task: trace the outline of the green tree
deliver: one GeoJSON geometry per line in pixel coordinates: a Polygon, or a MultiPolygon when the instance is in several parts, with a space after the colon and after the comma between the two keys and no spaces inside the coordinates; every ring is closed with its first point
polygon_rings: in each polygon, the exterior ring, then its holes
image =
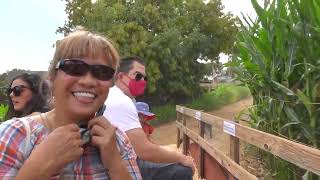
{"type": "Polygon", "coordinates": [[[5,102],[6,98],[6,91],[8,87],[8,83],[4,80],[4,76],[2,75],[0,75],[0,104],[5,102]]]}
{"type": "Polygon", "coordinates": [[[203,65],[196,60],[201,59],[211,62],[218,59],[218,55],[222,52],[229,53],[232,48],[237,30],[233,17],[229,14],[222,13],[223,6],[221,4],[220,0],[210,1],[205,3],[201,0],[127,0],[123,1],[107,0],[99,0],[94,3],[89,0],[66,0],[66,12],[68,15],[68,20],[63,27],[58,27],[58,32],[67,33],[71,31],[77,26],[81,26],[93,31],[99,32],[112,38],[115,44],[118,48],[122,56],[133,55],[138,55],[146,60],[148,78],[148,88],[149,92],[159,96],[164,101],[173,100],[177,97],[182,97],[189,96],[194,97],[199,95],[199,81],[205,73],[203,65]]]}

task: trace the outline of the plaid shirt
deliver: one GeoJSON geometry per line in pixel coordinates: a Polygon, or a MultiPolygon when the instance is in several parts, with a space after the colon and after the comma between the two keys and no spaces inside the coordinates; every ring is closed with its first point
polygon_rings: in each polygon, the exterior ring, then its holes
{"type": "MultiPolygon", "coordinates": [[[[43,125],[29,117],[26,119],[29,124],[31,132],[30,135],[30,149],[25,149],[26,143],[26,130],[21,120],[16,118],[5,122],[0,125],[0,179],[14,179],[24,162],[28,157],[33,149],[38,145],[47,137],[48,133],[47,129],[43,125]]],[[[110,179],[101,161],[99,150],[92,146],[87,146],[84,150],[84,154],[77,160],[70,163],[63,168],[58,175],[53,176],[51,179],[61,179],[84,180],[82,179],[91,180],[106,180],[110,179]]],[[[122,158],[127,165],[127,168],[130,174],[133,179],[142,179],[140,173],[136,160],[136,155],[126,135],[121,131],[117,130],[116,134],[117,136],[117,145],[122,158]]]]}

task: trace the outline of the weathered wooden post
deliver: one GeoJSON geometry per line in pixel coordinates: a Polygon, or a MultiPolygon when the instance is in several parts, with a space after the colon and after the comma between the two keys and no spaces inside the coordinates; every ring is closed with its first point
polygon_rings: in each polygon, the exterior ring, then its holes
{"type": "MultiPolygon", "coordinates": [[[[205,178],[204,171],[205,168],[204,167],[205,150],[200,146],[200,164],[199,175],[201,179],[205,178]]],[[[200,128],[199,129],[199,135],[203,138],[204,138],[205,126],[206,124],[202,121],[200,119],[199,124],[200,128]]]]}
{"type": "MultiPolygon", "coordinates": [[[[180,130],[177,126],[177,148],[179,149],[180,148],[181,140],[180,130]]],[[[181,117],[184,115],[178,111],[177,112],[177,121],[180,122],[181,122],[181,117]]]]}
{"type": "MultiPolygon", "coordinates": [[[[183,154],[187,155],[187,154],[189,147],[189,142],[190,144],[189,140],[190,141],[188,136],[184,133],[183,134],[183,154]]],[[[182,115],[183,126],[186,127],[186,119],[184,115],[182,115]]]]}

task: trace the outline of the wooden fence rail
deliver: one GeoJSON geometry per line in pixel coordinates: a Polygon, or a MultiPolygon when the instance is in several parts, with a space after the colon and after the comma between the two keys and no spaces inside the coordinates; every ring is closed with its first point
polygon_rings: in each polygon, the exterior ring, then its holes
{"type": "MultiPolygon", "coordinates": [[[[257,130],[219,117],[206,113],[181,106],[176,106],[178,133],[180,137],[180,131],[183,132],[184,140],[188,137],[200,145],[201,149],[203,149],[214,158],[235,177],[239,179],[255,179],[257,178],[245,170],[239,165],[239,139],[248,143],[256,146],[302,168],[314,173],[320,175],[320,150],[280,137],[257,130]],[[232,160],[223,153],[214,147],[206,141],[201,133],[202,125],[199,134],[196,133],[186,127],[185,116],[199,120],[200,124],[209,124],[223,130],[226,133],[230,135],[231,141],[230,152],[232,160]]],[[[203,171],[201,168],[199,172],[203,171]]],[[[185,148],[184,151],[186,153],[185,148]]]]}

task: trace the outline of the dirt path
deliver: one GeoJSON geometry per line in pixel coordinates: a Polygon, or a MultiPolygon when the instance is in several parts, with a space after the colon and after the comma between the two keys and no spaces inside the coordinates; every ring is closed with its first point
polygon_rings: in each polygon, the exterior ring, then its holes
{"type": "MultiPolygon", "coordinates": [[[[152,135],[152,139],[158,144],[163,145],[176,144],[177,129],[175,125],[175,121],[167,124],[156,127],[154,132],[152,135]]],[[[209,112],[208,113],[227,119],[233,119],[234,116],[242,110],[246,108],[252,104],[252,98],[246,98],[235,103],[228,105],[225,106],[219,109],[209,112]]],[[[197,130],[198,123],[195,121],[189,121],[191,122],[187,122],[187,126],[192,128],[193,130],[197,130]]],[[[215,143],[220,144],[225,144],[222,137],[217,139],[215,139],[215,143]]],[[[213,136],[218,135],[220,130],[213,129],[213,136]]]]}

